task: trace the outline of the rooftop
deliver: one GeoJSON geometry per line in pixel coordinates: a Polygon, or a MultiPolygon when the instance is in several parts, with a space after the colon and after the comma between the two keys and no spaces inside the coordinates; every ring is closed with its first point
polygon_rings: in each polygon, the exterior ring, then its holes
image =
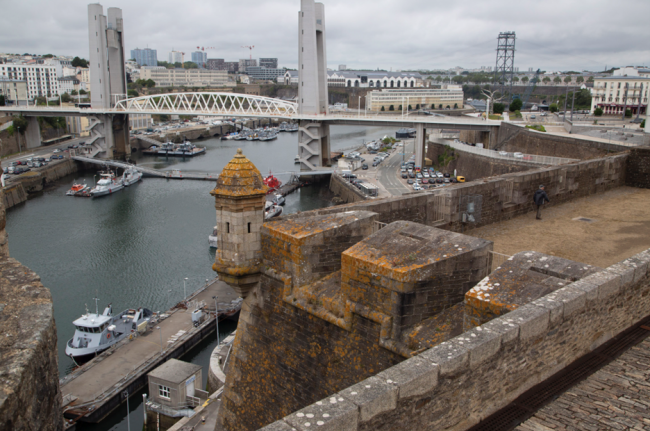
{"type": "Polygon", "coordinates": [[[230,197],[243,197],[253,195],[266,195],[268,188],[263,181],[262,175],[252,162],[244,156],[241,149],[238,149],[236,154],[232,160],[224,167],[217,181],[217,186],[210,192],[214,196],[220,195],[230,197]]]}
{"type": "Polygon", "coordinates": [[[201,369],[203,368],[199,365],[194,364],[174,359],[169,359],[168,361],[156,368],[148,374],[148,376],[165,380],[174,383],[181,383],[201,369]]]}

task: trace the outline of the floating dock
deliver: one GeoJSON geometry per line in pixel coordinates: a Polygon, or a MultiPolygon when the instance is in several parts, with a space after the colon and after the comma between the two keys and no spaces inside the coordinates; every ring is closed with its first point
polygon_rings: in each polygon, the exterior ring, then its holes
{"type": "Polygon", "coordinates": [[[120,342],[60,380],[60,385],[63,398],[63,414],[67,428],[78,422],[97,423],[101,421],[126,400],[129,394],[134,394],[147,384],[147,373],[171,358],[179,358],[216,329],[214,295],[219,299],[219,320],[238,317],[242,302],[236,293],[226,284],[216,279],[164,313],[160,313],[161,320],[151,327],[143,334],[120,342]],[[191,316],[198,303],[209,316],[198,327],[193,325],[191,316]]]}

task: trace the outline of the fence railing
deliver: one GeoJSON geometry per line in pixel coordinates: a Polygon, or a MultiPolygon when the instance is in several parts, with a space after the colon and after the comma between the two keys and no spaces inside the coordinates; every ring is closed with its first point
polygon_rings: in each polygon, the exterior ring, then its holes
{"type": "Polygon", "coordinates": [[[492,272],[498,268],[505,262],[511,258],[512,258],[512,256],[492,251],[490,251],[492,258],[491,272],[492,272]]]}
{"type": "Polygon", "coordinates": [[[496,159],[533,163],[543,165],[558,165],[576,162],[580,160],[574,159],[546,156],[526,154],[492,150],[473,146],[448,140],[444,144],[458,150],[496,159]],[[519,157],[515,156],[516,153],[519,157]]]}

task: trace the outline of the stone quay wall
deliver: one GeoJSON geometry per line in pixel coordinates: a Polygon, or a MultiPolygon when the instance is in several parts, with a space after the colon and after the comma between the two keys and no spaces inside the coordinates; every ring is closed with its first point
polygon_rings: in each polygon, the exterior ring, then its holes
{"type": "Polygon", "coordinates": [[[542,155],[586,160],[605,156],[609,154],[627,151],[630,147],[592,140],[556,135],[537,131],[503,121],[499,129],[496,147],[500,150],[511,152],[521,152],[525,154],[542,155]]]}
{"type": "Polygon", "coordinates": [[[376,431],[402,429],[465,430],[506,406],[524,392],[558,372],[574,361],[595,349],[650,314],[650,280],[648,273],[650,249],[617,264],[570,284],[524,306],[464,333],[347,388],[322,399],[265,427],[262,431],[279,431],[319,429],[329,431],[376,431]]]}
{"type": "Polygon", "coordinates": [[[625,184],[629,186],[644,188],[650,188],[650,148],[636,148],[631,150],[630,155],[627,160],[625,184]]]}
{"type": "Polygon", "coordinates": [[[466,230],[510,219],[537,210],[531,198],[540,185],[544,185],[551,201],[550,205],[568,202],[580,198],[600,193],[625,185],[627,159],[630,154],[622,154],[602,158],[502,175],[462,184],[457,184],[441,189],[382,199],[353,203],[281,217],[279,220],[288,220],[318,214],[330,214],[348,211],[370,211],[378,214],[378,222],[389,223],[400,220],[411,221],[454,231],[466,230]],[[480,223],[461,223],[462,214],[467,209],[461,206],[463,197],[480,195],[482,199],[480,223]]]}
{"type": "Polygon", "coordinates": [[[353,185],[337,174],[332,174],[330,178],[330,183],[329,188],[332,192],[338,196],[346,203],[365,201],[369,198],[353,185]]]}
{"type": "Polygon", "coordinates": [[[59,385],[56,326],[54,321],[52,298],[49,290],[42,285],[39,276],[9,256],[5,225],[6,221],[2,198],[0,204],[0,335],[0,403],[0,430],[63,430],[61,411],[62,400],[59,385]]]}
{"type": "Polygon", "coordinates": [[[21,182],[15,184],[11,184],[3,189],[3,203],[5,208],[7,209],[24,202],[27,201],[27,193],[24,188],[21,182]]]}

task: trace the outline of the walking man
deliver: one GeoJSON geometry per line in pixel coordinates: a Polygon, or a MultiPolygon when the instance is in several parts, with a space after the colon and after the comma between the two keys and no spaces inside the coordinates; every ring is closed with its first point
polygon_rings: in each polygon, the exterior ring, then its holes
{"type": "Polygon", "coordinates": [[[541,209],[542,205],[546,202],[550,202],[550,201],[543,185],[540,185],[538,190],[534,193],[533,200],[534,202],[537,206],[537,210],[536,219],[541,220],[541,209]]]}

